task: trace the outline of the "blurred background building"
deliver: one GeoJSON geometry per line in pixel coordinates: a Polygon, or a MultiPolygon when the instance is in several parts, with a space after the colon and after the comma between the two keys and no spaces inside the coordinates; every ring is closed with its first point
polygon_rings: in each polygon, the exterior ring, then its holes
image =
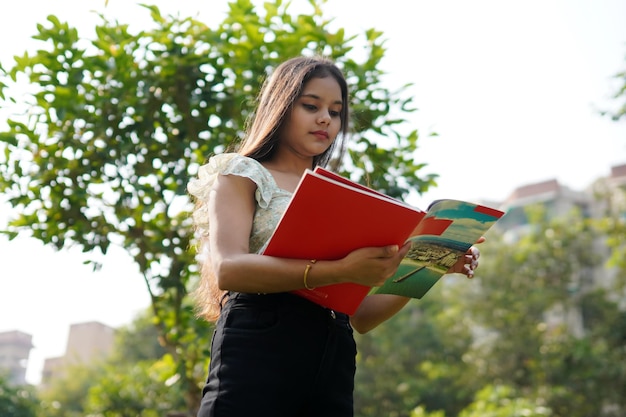
{"type": "Polygon", "coordinates": [[[6,374],[9,383],[15,385],[24,385],[26,382],[26,373],[30,351],[33,347],[32,340],[32,335],[16,330],[12,331],[0,332],[0,371],[6,374]]]}
{"type": "MultiPolygon", "coordinates": [[[[114,343],[115,329],[104,324],[94,321],[74,324],[70,326],[65,354],[61,357],[47,358],[44,363],[42,374],[41,385],[44,386],[53,379],[62,377],[68,366],[82,364],[88,364],[105,358],[111,353],[114,343]]],[[[25,385],[28,362],[30,352],[33,347],[32,335],[19,331],[12,331],[0,332],[0,372],[6,375],[9,383],[13,385],[25,385]]]]}
{"type": "Polygon", "coordinates": [[[45,387],[52,379],[63,377],[65,370],[72,365],[88,364],[100,360],[105,359],[111,352],[113,347],[115,334],[115,329],[99,322],[94,321],[74,324],[71,324],[65,353],[62,357],[47,358],[44,363],[42,374],[41,385],[45,387]]]}
{"type": "MultiPolygon", "coordinates": [[[[596,180],[585,189],[580,191],[572,190],[560,184],[554,179],[527,185],[515,189],[499,207],[507,213],[494,227],[502,231],[506,240],[514,242],[530,230],[532,226],[527,216],[527,207],[538,205],[544,209],[548,220],[566,216],[574,210],[579,210],[584,218],[600,218],[612,216],[626,220],[626,164],[611,167],[609,175],[596,180]]],[[[607,268],[606,262],[600,262],[596,267],[579,270],[570,279],[571,297],[579,297],[598,287],[613,288],[617,278],[618,268],[607,268]]],[[[565,302],[546,313],[546,323],[556,325],[566,322],[572,334],[582,336],[584,331],[584,312],[579,308],[570,308],[565,302]]],[[[593,243],[592,251],[605,261],[610,257],[610,251],[603,236],[593,243]]],[[[626,309],[626,292],[613,294],[614,300],[626,309]]]]}

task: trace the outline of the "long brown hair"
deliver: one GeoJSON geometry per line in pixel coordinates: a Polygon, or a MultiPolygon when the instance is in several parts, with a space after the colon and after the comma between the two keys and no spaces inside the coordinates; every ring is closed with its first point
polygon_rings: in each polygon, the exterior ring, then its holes
{"type": "MultiPolygon", "coordinates": [[[[333,77],[340,86],[343,105],[340,112],[341,128],[340,134],[325,152],[314,157],[313,166],[326,166],[334,156],[336,162],[342,159],[349,130],[349,97],[347,83],[343,74],[333,61],[322,56],[308,57],[301,56],[287,60],[278,66],[264,82],[257,98],[256,110],[246,124],[246,135],[238,148],[237,153],[262,162],[272,159],[280,138],[279,135],[280,129],[293,105],[300,96],[306,83],[313,78],[333,77]]],[[[226,292],[219,289],[211,265],[207,247],[209,239],[203,238],[199,244],[200,262],[200,282],[193,294],[197,309],[198,316],[213,322],[218,318],[226,292]]],[[[197,200],[196,209],[205,203],[197,200]]]]}

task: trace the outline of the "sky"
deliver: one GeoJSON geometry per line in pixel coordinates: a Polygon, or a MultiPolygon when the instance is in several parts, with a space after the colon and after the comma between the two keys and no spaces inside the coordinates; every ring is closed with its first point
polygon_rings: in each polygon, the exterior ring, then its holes
{"type": "MultiPolygon", "coordinates": [[[[599,115],[599,111],[614,109],[618,103],[611,98],[620,86],[614,76],[626,68],[626,0],[473,0],[407,1],[401,0],[329,0],[323,8],[337,27],[344,27],[348,34],[359,35],[371,27],[383,32],[387,53],[380,66],[388,73],[385,83],[392,90],[410,82],[414,85],[403,92],[412,98],[417,111],[409,116],[411,126],[421,132],[416,158],[428,165],[420,173],[438,173],[438,186],[409,202],[424,209],[431,200],[448,197],[473,201],[503,201],[519,186],[554,179],[575,190],[582,190],[598,178],[609,175],[612,166],[626,164],[626,121],[616,122],[599,115]]],[[[150,303],[143,278],[123,250],[114,250],[103,259],[104,267],[98,273],[82,263],[87,258],[78,250],[55,251],[26,236],[9,242],[0,237],[0,331],[19,330],[33,335],[34,348],[30,354],[27,378],[30,383],[38,383],[44,358],[63,356],[70,324],[95,320],[114,327],[126,325],[150,303]]],[[[0,14],[0,62],[6,67],[12,67],[12,57],[37,47],[31,37],[37,32],[36,25],[43,23],[50,13],[78,28],[80,36],[91,38],[98,19],[94,10],[138,29],[150,21],[146,11],[130,0],[55,0],[25,0],[15,3],[0,14]]],[[[221,21],[227,8],[226,0],[143,1],[158,6],[164,14],[194,16],[212,26],[221,21]]],[[[309,11],[306,0],[293,0],[291,12],[309,11]]],[[[9,216],[8,207],[0,205],[0,225],[9,216]]],[[[8,115],[0,108],[0,126],[8,115]]]]}

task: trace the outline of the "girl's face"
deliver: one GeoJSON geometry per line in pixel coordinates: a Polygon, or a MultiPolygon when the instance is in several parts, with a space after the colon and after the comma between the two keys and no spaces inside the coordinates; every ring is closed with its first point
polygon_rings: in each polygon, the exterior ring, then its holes
{"type": "Polygon", "coordinates": [[[280,131],[280,148],[304,157],[311,157],[321,154],[326,151],[333,142],[341,129],[341,123],[340,114],[343,104],[340,86],[332,76],[322,78],[313,78],[305,84],[301,96],[296,101],[288,114],[280,131]]]}

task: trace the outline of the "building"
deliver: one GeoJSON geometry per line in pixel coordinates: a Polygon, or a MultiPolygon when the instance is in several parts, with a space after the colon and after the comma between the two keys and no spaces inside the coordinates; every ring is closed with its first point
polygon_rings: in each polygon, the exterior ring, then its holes
{"type": "Polygon", "coordinates": [[[85,323],[71,324],[70,328],[65,356],[65,360],[70,363],[86,363],[105,358],[111,351],[113,345],[115,333],[115,329],[111,327],[98,322],[85,322],[85,323]]]}
{"type": "Polygon", "coordinates": [[[115,329],[102,323],[94,322],[88,322],[73,324],[70,327],[65,354],[61,357],[47,358],[44,363],[41,383],[43,387],[53,379],[62,377],[67,366],[92,363],[105,358],[110,354],[113,348],[115,333],[115,329]]]}
{"type": "MultiPolygon", "coordinates": [[[[507,241],[514,242],[532,227],[527,215],[527,208],[538,204],[543,208],[548,219],[553,219],[565,216],[575,210],[579,210],[585,218],[603,218],[607,216],[616,216],[626,221],[626,164],[611,167],[609,176],[598,179],[583,191],[575,191],[564,186],[554,179],[526,185],[516,188],[499,207],[507,213],[496,224],[495,228],[500,230],[507,241]]],[[[616,268],[611,269],[602,264],[598,266],[579,271],[571,278],[572,296],[579,296],[592,289],[603,286],[608,288],[614,286],[618,272],[616,268]]],[[[583,313],[580,309],[567,308],[563,305],[557,305],[554,310],[546,313],[546,322],[559,323],[566,322],[573,334],[582,335],[584,330],[583,313]]],[[[592,250],[606,260],[611,253],[603,237],[593,243],[592,250]]],[[[614,293],[617,302],[626,303],[626,294],[614,293]]]]}
{"type": "Polygon", "coordinates": [[[574,191],[561,184],[554,179],[526,185],[516,188],[502,204],[500,208],[507,213],[495,226],[505,232],[505,237],[513,241],[521,234],[527,231],[529,226],[529,220],[527,216],[526,208],[535,205],[541,205],[546,211],[547,218],[556,218],[565,215],[577,208],[586,216],[590,216],[593,203],[593,196],[584,191],[574,191]]]}
{"type": "Polygon", "coordinates": [[[0,332],[0,372],[8,374],[8,382],[15,385],[26,385],[26,372],[30,351],[33,347],[32,340],[32,335],[19,331],[0,332]]]}

